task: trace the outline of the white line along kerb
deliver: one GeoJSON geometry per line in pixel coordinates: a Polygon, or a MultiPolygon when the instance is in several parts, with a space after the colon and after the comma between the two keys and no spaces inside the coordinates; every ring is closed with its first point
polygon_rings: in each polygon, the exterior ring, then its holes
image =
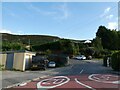
{"type": "Polygon", "coordinates": [[[24,86],[28,84],[26,83],[23,83],[19,84],[19,86],[24,86]]]}
{"type": "Polygon", "coordinates": [[[113,80],[110,81],[111,78],[117,78],[118,79],[120,77],[118,76],[113,75],[109,75],[95,74],[91,74],[93,75],[89,75],[88,78],[89,79],[97,82],[108,83],[116,84],[120,84],[120,80],[113,80]]]}
{"type": "Polygon", "coordinates": [[[45,79],[37,83],[37,86],[38,90],[40,88],[46,88],[46,89],[50,88],[54,88],[62,85],[69,82],[70,80],[71,79],[65,76],[55,76],[57,77],[48,78],[50,79],[45,79]],[[51,84],[54,84],[50,86],[49,85],[51,84]],[[44,86],[41,85],[44,84],[44,86]],[[64,80],[65,80],[65,81],[64,82],[64,80]],[[51,82],[52,83],[50,83],[50,82],[51,82]],[[45,86],[45,84],[46,84],[46,85],[45,86]],[[47,85],[48,85],[48,86],[47,87],[47,85]]]}

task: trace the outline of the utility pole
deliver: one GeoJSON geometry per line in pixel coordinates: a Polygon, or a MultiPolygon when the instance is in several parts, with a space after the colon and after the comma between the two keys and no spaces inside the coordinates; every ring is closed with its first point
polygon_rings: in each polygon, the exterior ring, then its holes
{"type": "Polygon", "coordinates": [[[30,38],[28,42],[29,46],[28,44],[29,48],[30,51],[30,46],[31,48],[30,43],[30,38]]]}

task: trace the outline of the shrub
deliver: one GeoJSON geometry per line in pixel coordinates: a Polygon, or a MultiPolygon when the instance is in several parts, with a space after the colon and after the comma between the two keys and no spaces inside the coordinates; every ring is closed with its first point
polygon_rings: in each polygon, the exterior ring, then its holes
{"type": "Polygon", "coordinates": [[[0,65],[0,71],[1,71],[5,69],[4,66],[5,65],[0,65]]]}
{"type": "Polygon", "coordinates": [[[112,55],[111,65],[113,69],[113,70],[118,71],[120,70],[120,52],[117,52],[112,55]]]}
{"type": "Polygon", "coordinates": [[[94,57],[97,58],[103,58],[103,54],[102,56],[101,51],[97,50],[96,50],[94,54],[94,57]]]}

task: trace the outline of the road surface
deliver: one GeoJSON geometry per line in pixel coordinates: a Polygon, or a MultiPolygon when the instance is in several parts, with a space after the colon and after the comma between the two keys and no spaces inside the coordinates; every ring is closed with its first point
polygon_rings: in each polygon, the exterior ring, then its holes
{"type": "MultiPolygon", "coordinates": [[[[105,90],[103,89],[112,90],[120,90],[120,82],[119,71],[118,73],[111,70],[113,69],[107,67],[103,67],[102,65],[102,61],[100,60],[87,60],[83,61],[77,60],[72,59],[71,61],[70,59],[70,65],[65,67],[60,68],[56,68],[48,70],[43,73],[44,77],[41,77],[33,80],[29,82],[25,82],[20,84],[15,85],[17,86],[12,87],[12,89],[18,89],[22,90],[28,88],[26,89],[39,90],[60,90],[58,89],[66,90],[71,89],[75,90],[76,89],[81,90],[79,89],[92,90],[105,90]]],[[[38,74],[36,71],[31,71],[28,73],[34,73],[34,72],[38,74]]]]}

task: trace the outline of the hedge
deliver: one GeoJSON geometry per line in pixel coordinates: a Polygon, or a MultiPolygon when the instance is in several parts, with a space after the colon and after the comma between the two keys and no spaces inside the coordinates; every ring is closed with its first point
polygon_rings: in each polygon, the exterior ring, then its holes
{"type": "Polygon", "coordinates": [[[113,69],[113,70],[118,71],[120,71],[120,51],[115,53],[112,55],[111,65],[113,69]]]}

